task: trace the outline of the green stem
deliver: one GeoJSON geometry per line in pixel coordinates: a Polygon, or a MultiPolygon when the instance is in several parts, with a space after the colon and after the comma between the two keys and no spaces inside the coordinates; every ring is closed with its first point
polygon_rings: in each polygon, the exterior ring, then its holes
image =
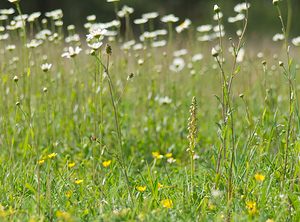
{"type": "Polygon", "coordinates": [[[106,74],[108,78],[109,87],[110,97],[113,108],[114,113],[115,125],[117,133],[119,143],[120,153],[121,158],[119,161],[122,171],[124,175],[127,186],[128,192],[131,200],[131,204],[134,205],[133,197],[131,192],[129,179],[127,169],[125,165],[125,161],[123,148],[122,139],[122,135],[119,121],[118,110],[118,105],[115,101],[115,99],[114,92],[115,92],[111,77],[109,73],[109,60],[110,56],[108,54],[107,57],[107,63],[105,66],[100,59],[96,56],[96,58],[100,65],[103,67],[106,74]]]}

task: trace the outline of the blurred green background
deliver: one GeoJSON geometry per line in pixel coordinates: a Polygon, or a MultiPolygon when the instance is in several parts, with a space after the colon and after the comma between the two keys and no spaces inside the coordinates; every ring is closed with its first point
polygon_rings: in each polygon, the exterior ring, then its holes
{"type": "MultiPolygon", "coordinates": [[[[212,20],[213,6],[216,3],[221,6],[226,18],[229,16],[233,16],[236,14],[233,10],[234,5],[243,1],[233,0],[155,0],[120,0],[119,7],[125,4],[134,8],[135,11],[132,17],[136,18],[140,17],[144,12],[157,11],[162,15],[172,13],[180,17],[180,19],[189,18],[193,21],[194,25],[199,25],[208,23],[212,20]]],[[[115,18],[114,11],[114,7],[112,3],[107,3],[106,0],[21,0],[21,6],[25,14],[36,11],[40,11],[44,12],[59,8],[63,9],[65,17],[64,20],[66,25],[67,24],[83,25],[87,15],[94,14],[97,16],[97,20],[103,22],[107,22],[115,18]]],[[[249,20],[250,20],[249,31],[252,35],[267,35],[271,36],[280,31],[280,25],[276,10],[272,4],[272,0],[250,0],[251,6],[249,20]]],[[[300,35],[300,26],[298,21],[300,21],[300,0],[290,0],[292,5],[293,12],[292,17],[292,36],[300,35]]],[[[6,0],[0,0],[0,8],[5,8],[13,6],[6,0]]],[[[281,4],[284,11],[286,11],[288,0],[283,0],[281,4]]],[[[229,29],[233,30],[237,27],[227,25],[229,29]]]]}

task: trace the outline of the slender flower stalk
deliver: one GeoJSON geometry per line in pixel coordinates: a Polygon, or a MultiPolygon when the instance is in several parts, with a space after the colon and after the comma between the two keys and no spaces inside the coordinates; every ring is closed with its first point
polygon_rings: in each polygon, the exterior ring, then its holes
{"type": "Polygon", "coordinates": [[[125,162],[125,156],[123,147],[122,134],[119,119],[118,104],[115,98],[115,91],[113,83],[110,74],[109,69],[110,61],[110,57],[112,53],[112,50],[110,45],[106,45],[106,53],[107,57],[106,66],[101,60],[101,59],[96,56],[96,58],[99,63],[103,68],[108,80],[109,89],[110,97],[113,108],[115,124],[118,139],[120,156],[119,158],[117,154],[117,159],[119,163],[125,178],[125,180],[132,205],[134,205],[133,197],[131,191],[129,179],[127,169],[125,162]]]}
{"type": "Polygon", "coordinates": [[[192,102],[190,106],[190,116],[188,120],[188,134],[187,138],[189,142],[189,146],[187,150],[189,152],[190,156],[190,163],[191,167],[190,172],[190,192],[192,197],[193,195],[193,183],[195,171],[195,165],[194,161],[195,151],[194,151],[196,146],[198,129],[197,128],[197,104],[196,97],[193,97],[192,102]]]}
{"type": "MultiPolygon", "coordinates": [[[[273,3],[277,10],[280,22],[281,22],[281,26],[284,37],[284,47],[286,55],[287,63],[287,69],[285,66],[283,62],[278,62],[280,63],[279,65],[283,68],[283,72],[285,76],[288,81],[288,88],[289,86],[288,97],[289,104],[288,113],[288,118],[285,141],[284,156],[284,166],[281,187],[282,190],[283,188],[283,183],[286,179],[288,171],[288,162],[289,152],[291,148],[291,144],[293,143],[292,132],[293,127],[294,109],[294,97],[295,93],[293,81],[294,81],[291,71],[291,66],[292,64],[290,56],[290,47],[288,43],[288,36],[289,34],[285,24],[283,18],[280,6],[279,7],[279,2],[273,1],[273,3]]],[[[290,29],[289,18],[290,15],[288,15],[288,29],[290,29]]],[[[291,11],[288,12],[291,13],[291,11]]]]}
{"type": "MultiPolygon", "coordinates": [[[[236,150],[234,118],[233,111],[233,104],[232,85],[234,77],[239,73],[239,69],[237,67],[237,61],[240,50],[243,43],[243,39],[248,23],[248,3],[246,0],[246,14],[244,20],[243,28],[238,40],[237,45],[232,42],[233,54],[233,63],[231,72],[227,75],[223,65],[224,58],[222,38],[221,19],[219,15],[221,9],[216,5],[214,6],[214,10],[217,15],[219,30],[219,51],[215,50],[212,50],[212,55],[216,60],[218,64],[220,71],[221,75],[222,95],[220,102],[222,106],[222,124],[220,124],[220,129],[221,133],[220,137],[221,141],[221,146],[219,150],[217,163],[216,174],[216,186],[218,186],[218,182],[220,177],[221,167],[222,153],[223,151],[223,163],[224,167],[228,170],[227,185],[227,197],[229,209],[230,207],[232,203],[233,193],[233,179],[234,163],[236,150]],[[228,139],[230,142],[230,149],[226,149],[228,139]]],[[[231,211],[228,211],[227,219],[231,217],[231,211]]]]}

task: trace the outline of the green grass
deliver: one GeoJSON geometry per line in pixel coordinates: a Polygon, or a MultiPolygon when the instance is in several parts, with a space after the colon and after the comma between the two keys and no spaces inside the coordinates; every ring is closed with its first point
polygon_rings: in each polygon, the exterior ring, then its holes
{"type": "MultiPolygon", "coordinates": [[[[227,36],[223,38],[223,49],[225,61],[220,70],[218,64],[211,54],[211,48],[220,43],[218,39],[208,43],[196,41],[197,33],[192,30],[188,33],[176,34],[172,42],[161,48],[153,48],[148,45],[144,50],[122,50],[122,42],[109,42],[113,54],[109,54],[104,44],[94,55],[87,54],[88,48],[84,40],[69,44],[64,43],[64,34],[56,27],[50,31],[59,33],[56,38],[47,37],[40,46],[29,50],[22,45],[34,37],[28,31],[25,39],[22,28],[6,32],[10,34],[9,39],[0,41],[0,164],[0,221],[268,221],[300,221],[299,181],[300,123],[298,113],[298,49],[293,46],[289,54],[281,42],[263,46],[241,38],[246,53],[243,62],[233,65],[235,59],[227,49],[230,45],[227,36]],[[183,48],[187,49],[188,54],[181,56],[186,62],[184,69],[176,73],[170,70],[173,59],[173,52],[183,48]],[[62,58],[63,48],[70,45],[83,47],[81,54],[70,59],[62,58]],[[232,91],[228,92],[226,84],[232,73],[236,74],[233,79],[232,91]],[[201,52],[205,58],[193,63],[192,56],[201,52]],[[53,65],[46,73],[40,68],[46,62],[53,65]],[[16,49],[9,51],[6,47],[15,43],[16,49]],[[256,56],[259,51],[265,53],[261,59],[256,56]],[[224,69],[225,81],[220,75],[224,69]],[[199,157],[191,161],[194,153],[199,157]],[[279,61],[288,61],[279,66],[279,61]],[[294,96],[289,99],[290,92],[294,96]]],[[[236,48],[239,40],[233,35],[227,34],[233,36],[236,48]]],[[[49,27],[53,24],[49,18],[49,27]]]]}

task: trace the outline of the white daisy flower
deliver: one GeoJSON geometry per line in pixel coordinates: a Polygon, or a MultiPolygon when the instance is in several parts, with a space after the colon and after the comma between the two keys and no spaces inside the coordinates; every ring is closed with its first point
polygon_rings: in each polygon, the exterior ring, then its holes
{"type": "Polygon", "coordinates": [[[185,30],[189,28],[192,23],[190,19],[185,19],[185,21],[175,28],[176,32],[179,33],[180,33],[185,30]]]}
{"type": "Polygon", "coordinates": [[[157,18],[159,15],[157,12],[148,12],[150,13],[146,13],[142,15],[142,19],[143,18],[148,20],[157,18]]]}
{"type": "Polygon", "coordinates": [[[172,63],[169,67],[170,70],[174,72],[179,72],[183,70],[185,66],[185,62],[184,59],[183,59],[179,57],[176,58],[175,57],[172,63]]]}
{"type": "Polygon", "coordinates": [[[292,39],[292,43],[296,46],[300,46],[300,36],[292,39]]]}
{"type": "Polygon", "coordinates": [[[62,54],[61,57],[66,58],[73,58],[79,54],[82,50],[79,46],[76,46],[76,48],[70,47],[67,49],[67,51],[62,54]]]}
{"type": "Polygon", "coordinates": [[[204,25],[197,27],[197,31],[200,32],[207,32],[211,31],[213,27],[211,26],[213,25],[208,24],[206,25],[204,25]]]}
{"type": "Polygon", "coordinates": [[[234,11],[238,13],[243,13],[241,12],[245,11],[250,8],[250,3],[248,3],[244,2],[244,3],[237,4],[234,8],[234,11]]]}
{"type": "Polygon", "coordinates": [[[179,21],[179,18],[175,16],[173,15],[175,14],[168,14],[170,15],[163,16],[161,19],[162,22],[167,23],[175,23],[179,21]]]}
{"type": "Polygon", "coordinates": [[[284,40],[284,38],[285,38],[283,34],[279,33],[275,34],[272,38],[273,41],[275,42],[284,40]]]}
{"type": "Polygon", "coordinates": [[[52,68],[52,64],[46,63],[45,63],[41,65],[41,69],[45,72],[47,72],[52,68]]]}

